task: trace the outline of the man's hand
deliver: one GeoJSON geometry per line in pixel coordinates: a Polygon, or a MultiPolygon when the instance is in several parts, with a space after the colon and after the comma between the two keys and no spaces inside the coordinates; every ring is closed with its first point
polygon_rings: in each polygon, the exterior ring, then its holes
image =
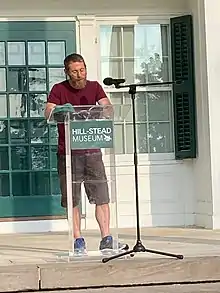
{"type": "Polygon", "coordinates": [[[63,105],[56,105],[53,110],[54,115],[56,113],[65,112],[69,112],[73,113],[74,112],[74,108],[73,107],[70,103],[67,103],[63,105]]]}

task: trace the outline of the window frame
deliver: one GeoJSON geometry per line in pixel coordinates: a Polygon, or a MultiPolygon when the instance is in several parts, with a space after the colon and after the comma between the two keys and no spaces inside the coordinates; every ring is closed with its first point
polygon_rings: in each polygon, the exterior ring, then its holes
{"type": "MultiPolygon", "coordinates": [[[[170,17],[160,16],[129,16],[119,17],[96,17],[96,45],[97,49],[96,53],[97,57],[97,79],[103,87],[107,95],[111,92],[128,92],[128,88],[124,89],[109,88],[104,86],[101,77],[101,66],[100,43],[100,26],[105,25],[117,25],[121,26],[126,25],[130,25],[145,24],[143,25],[151,24],[155,24],[168,25],[168,54],[170,62],[169,63],[169,72],[170,80],[172,80],[172,72],[171,49],[171,38],[170,21],[170,17]]],[[[151,163],[154,164],[154,162],[160,164],[165,161],[171,161],[175,160],[175,149],[170,153],[139,153],[138,156],[139,165],[147,165],[151,163]]],[[[131,161],[133,161],[133,154],[116,154],[116,164],[130,165],[131,161]]],[[[137,92],[144,91],[154,92],[157,91],[169,91],[171,94],[171,99],[173,93],[172,86],[165,86],[163,87],[143,87],[137,92]]],[[[103,154],[106,159],[106,163],[109,162],[109,155],[105,155],[105,150],[103,150],[103,154]]],[[[172,122],[173,120],[173,103],[171,103],[172,122]]],[[[175,139],[173,135],[172,141],[173,143],[173,147],[175,147],[175,139]]],[[[174,129],[174,125],[172,125],[173,134],[174,135],[174,129]]]]}

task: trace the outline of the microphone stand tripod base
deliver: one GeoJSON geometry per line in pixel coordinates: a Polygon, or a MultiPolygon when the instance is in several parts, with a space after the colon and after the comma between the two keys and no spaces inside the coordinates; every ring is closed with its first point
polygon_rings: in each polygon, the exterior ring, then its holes
{"type": "Polygon", "coordinates": [[[115,259],[128,255],[130,255],[130,257],[134,257],[135,253],[147,252],[156,254],[165,256],[172,257],[179,259],[183,259],[185,257],[182,255],[174,254],[166,252],[158,251],[156,250],[146,249],[140,240],[137,240],[136,244],[135,245],[132,250],[128,250],[117,255],[112,256],[107,258],[103,258],[102,261],[102,263],[106,263],[111,260],[115,259]]]}

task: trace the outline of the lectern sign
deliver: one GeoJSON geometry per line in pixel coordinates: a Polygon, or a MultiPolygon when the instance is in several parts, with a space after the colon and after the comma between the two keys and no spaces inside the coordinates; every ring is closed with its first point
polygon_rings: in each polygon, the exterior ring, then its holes
{"type": "Polygon", "coordinates": [[[71,135],[70,133],[71,141],[71,149],[83,149],[104,148],[113,148],[113,121],[109,120],[100,120],[96,121],[92,120],[88,120],[88,121],[85,120],[80,122],[76,121],[71,122],[70,129],[71,135]]]}

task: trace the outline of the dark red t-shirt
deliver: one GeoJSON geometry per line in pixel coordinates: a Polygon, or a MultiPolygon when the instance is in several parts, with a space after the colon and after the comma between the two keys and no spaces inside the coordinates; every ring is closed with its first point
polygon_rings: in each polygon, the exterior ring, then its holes
{"type": "MultiPolygon", "coordinates": [[[[98,101],[106,96],[106,95],[101,85],[96,81],[87,81],[86,86],[81,89],[75,89],[71,86],[67,80],[63,81],[63,82],[55,84],[52,88],[47,100],[48,102],[53,103],[57,105],[62,105],[68,103],[72,104],[73,106],[88,105],[95,105],[98,101]]],[[[65,135],[64,126],[61,122],[58,125],[58,135],[59,133],[58,142],[58,154],[65,154],[65,135]]],[[[101,150],[94,149],[89,150],[74,150],[74,152],[79,154],[87,152],[96,152],[101,150]]]]}

